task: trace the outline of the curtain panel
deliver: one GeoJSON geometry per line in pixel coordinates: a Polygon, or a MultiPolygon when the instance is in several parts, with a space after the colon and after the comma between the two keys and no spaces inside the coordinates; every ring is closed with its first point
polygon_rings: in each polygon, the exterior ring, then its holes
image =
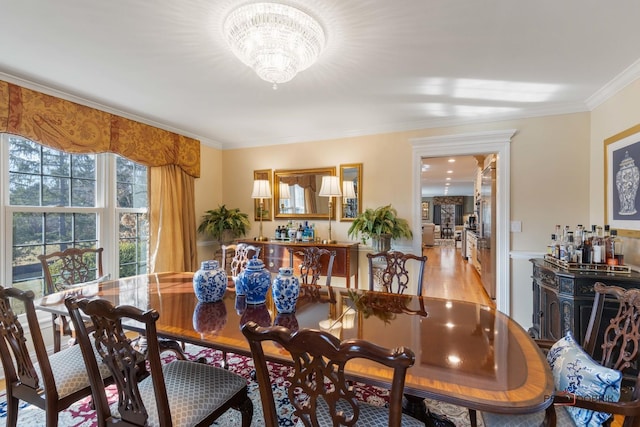
{"type": "Polygon", "coordinates": [[[150,208],[149,213],[150,227],[151,271],[196,271],[196,240],[194,178],[200,177],[200,141],[59,98],[25,88],[0,80],[0,133],[16,134],[55,149],[71,153],[115,153],[149,167],[150,208]],[[167,258],[179,258],[174,262],[167,258]]]}

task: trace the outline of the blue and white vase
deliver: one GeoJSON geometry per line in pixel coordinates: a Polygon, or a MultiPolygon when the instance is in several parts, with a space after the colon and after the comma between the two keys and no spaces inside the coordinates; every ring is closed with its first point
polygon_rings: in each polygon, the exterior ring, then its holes
{"type": "Polygon", "coordinates": [[[264,304],[266,300],[266,295],[271,283],[271,276],[269,272],[265,267],[263,262],[255,256],[249,260],[246,267],[239,275],[236,284],[236,294],[246,296],[246,304],[264,304]]]}
{"type": "Polygon", "coordinates": [[[194,273],[193,282],[194,293],[199,301],[205,303],[216,302],[221,301],[225,293],[227,285],[227,276],[225,271],[219,267],[217,260],[211,260],[209,261],[203,261],[199,270],[194,273]]]}
{"type": "Polygon", "coordinates": [[[289,267],[280,267],[278,276],[273,280],[272,291],[273,300],[278,313],[295,313],[296,305],[300,290],[299,279],[293,275],[293,269],[289,267]]]}

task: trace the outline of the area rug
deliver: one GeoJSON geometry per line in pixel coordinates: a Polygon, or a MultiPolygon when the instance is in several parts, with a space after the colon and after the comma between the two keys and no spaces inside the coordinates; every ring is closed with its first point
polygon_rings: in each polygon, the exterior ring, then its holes
{"type": "Polygon", "coordinates": [[[455,239],[434,239],[434,242],[435,246],[454,247],[455,247],[455,239]]]}
{"type": "MultiPolygon", "coordinates": [[[[294,426],[297,421],[287,394],[287,387],[291,385],[287,378],[291,368],[270,362],[269,367],[273,377],[272,387],[280,426],[294,426]]],[[[263,417],[258,384],[250,378],[254,369],[252,358],[230,353],[226,355],[230,370],[247,378],[249,394],[254,404],[254,414],[251,427],[261,427],[265,425],[263,417]]],[[[59,427],[95,427],[97,423],[95,419],[95,413],[90,406],[90,398],[85,398],[59,414],[59,427]]],[[[388,390],[359,383],[353,383],[358,399],[373,405],[384,406],[388,401],[388,390]]],[[[469,426],[468,412],[440,402],[430,401],[428,407],[434,413],[443,414],[458,427],[469,426]]],[[[40,427],[45,425],[45,415],[44,411],[34,406],[22,403],[19,411],[18,426],[23,427],[40,427]]],[[[186,353],[189,359],[194,360],[204,357],[208,363],[220,367],[222,363],[222,352],[207,348],[186,344],[186,353]]],[[[213,426],[235,427],[241,425],[239,412],[230,410],[216,421],[213,426]]],[[[0,395],[0,427],[6,427],[6,398],[3,391],[0,395]]],[[[117,396],[115,386],[109,386],[107,390],[107,396],[111,405],[116,405],[117,396]]],[[[163,360],[167,362],[173,359],[172,353],[164,353],[163,360]]]]}

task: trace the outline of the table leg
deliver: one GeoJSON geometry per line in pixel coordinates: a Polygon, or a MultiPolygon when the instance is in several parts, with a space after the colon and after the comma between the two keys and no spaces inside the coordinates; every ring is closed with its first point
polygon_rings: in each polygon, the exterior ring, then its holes
{"type": "Polygon", "coordinates": [[[413,417],[419,420],[419,421],[426,422],[426,407],[424,402],[424,398],[414,396],[407,394],[405,394],[406,401],[403,410],[404,413],[413,417]]]}

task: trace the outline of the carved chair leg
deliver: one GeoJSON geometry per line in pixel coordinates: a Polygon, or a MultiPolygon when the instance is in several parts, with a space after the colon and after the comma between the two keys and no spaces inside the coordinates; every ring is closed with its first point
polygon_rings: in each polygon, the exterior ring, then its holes
{"type": "Polygon", "coordinates": [[[16,427],[17,423],[19,403],[19,399],[12,396],[7,395],[7,416],[6,427],[16,427]]]}
{"type": "Polygon", "coordinates": [[[223,350],[222,352],[222,356],[221,367],[225,369],[228,369],[229,367],[227,361],[227,352],[223,350]]]}
{"type": "Polygon", "coordinates": [[[242,427],[250,427],[252,421],[253,413],[253,404],[250,398],[246,394],[246,398],[238,407],[234,408],[241,412],[242,422],[242,427]]]}
{"type": "Polygon", "coordinates": [[[469,410],[469,415],[471,427],[477,427],[477,414],[476,410],[470,409],[469,410]]]}

